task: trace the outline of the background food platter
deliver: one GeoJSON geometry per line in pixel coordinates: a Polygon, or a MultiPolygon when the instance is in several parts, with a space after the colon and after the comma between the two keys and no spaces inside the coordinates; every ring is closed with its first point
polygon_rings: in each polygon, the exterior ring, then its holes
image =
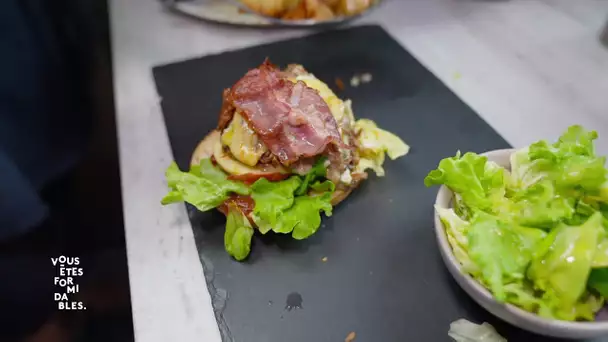
{"type": "Polygon", "coordinates": [[[327,20],[322,21],[313,19],[297,20],[286,20],[259,15],[247,10],[244,5],[239,6],[237,0],[162,0],[163,4],[172,12],[212,22],[241,26],[262,27],[313,27],[332,26],[340,24],[368,14],[386,0],[374,0],[368,9],[358,14],[350,16],[342,16],[327,20]]]}

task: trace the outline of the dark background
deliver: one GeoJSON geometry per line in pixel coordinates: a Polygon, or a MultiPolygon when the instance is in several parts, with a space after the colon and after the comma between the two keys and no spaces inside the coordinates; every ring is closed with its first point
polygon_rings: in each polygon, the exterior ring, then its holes
{"type": "MultiPolygon", "coordinates": [[[[5,0],[0,6],[0,41],[4,46],[0,63],[5,84],[10,88],[0,89],[0,103],[5,110],[10,95],[29,92],[39,79],[52,80],[52,84],[45,84],[40,99],[45,104],[33,111],[32,131],[16,132],[13,142],[25,154],[32,145],[39,151],[38,169],[57,167],[59,171],[41,188],[40,195],[50,211],[47,219],[32,230],[0,242],[0,341],[67,341],[133,341],[133,335],[119,173],[116,125],[114,114],[110,44],[107,2],[91,0],[52,1],[36,0],[5,0]],[[61,292],[53,286],[53,278],[59,272],[52,266],[50,258],[62,255],[80,258],[84,275],[74,279],[80,286],[78,297],[87,307],[87,311],[58,311],[52,292],[61,292]],[[63,163],[62,155],[70,155],[70,161],[63,163]],[[29,68],[25,62],[29,60],[38,68],[29,68]],[[8,78],[14,74],[17,81],[10,84],[8,78]],[[24,134],[31,136],[27,140],[21,139],[24,134]]],[[[3,110],[0,115],[20,115],[3,110]]]]}

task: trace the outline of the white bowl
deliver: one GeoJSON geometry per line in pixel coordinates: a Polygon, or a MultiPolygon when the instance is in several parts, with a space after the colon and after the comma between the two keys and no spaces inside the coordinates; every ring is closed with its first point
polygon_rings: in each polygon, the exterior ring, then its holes
{"type": "MultiPolygon", "coordinates": [[[[436,212],[434,218],[436,236],[442,257],[448,269],[461,288],[467,293],[481,306],[494,315],[511,324],[523,329],[547,336],[566,338],[591,338],[608,334],[608,321],[582,322],[575,322],[546,319],[512,305],[498,302],[489,291],[469,275],[461,271],[461,265],[455,257],[446,236],[445,229],[436,212]]],[[[491,151],[483,154],[490,160],[510,170],[510,154],[515,150],[509,149],[491,151]]],[[[435,204],[442,208],[452,208],[452,193],[447,187],[442,186],[438,193],[435,204]]]]}

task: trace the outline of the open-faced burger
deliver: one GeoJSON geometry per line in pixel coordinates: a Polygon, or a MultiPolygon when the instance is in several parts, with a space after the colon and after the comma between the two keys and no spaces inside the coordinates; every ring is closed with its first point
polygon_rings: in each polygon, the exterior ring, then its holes
{"type": "Polygon", "coordinates": [[[270,232],[291,234],[294,239],[304,239],[315,233],[321,224],[321,210],[330,217],[333,207],[346,198],[368,175],[366,170],[372,169],[379,177],[384,175],[383,163],[386,154],[392,159],[405,155],[410,148],[395,135],[377,127],[373,121],[365,119],[355,120],[350,102],[339,99],[329,87],[299,65],[290,65],[283,71],[267,61],[246,73],[232,88],[224,90],[222,107],[217,128],[206,135],[193,152],[190,171],[181,172],[175,163],[169,166],[166,176],[170,192],[163,198],[162,203],[187,202],[202,211],[217,208],[227,216],[225,248],[236,260],[243,260],[250,252],[251,239],[256,228],[262,235],[270,232]]]}

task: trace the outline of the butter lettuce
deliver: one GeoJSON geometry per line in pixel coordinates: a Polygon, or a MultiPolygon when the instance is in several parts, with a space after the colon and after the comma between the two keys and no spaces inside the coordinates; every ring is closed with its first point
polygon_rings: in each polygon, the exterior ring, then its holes
{"type": "MultiPolygon", "coordinates": [[[[544,245],[545,253],[539,252],[535,259],[531,262],[528,272],[528,277],[534,284],[536,288],[544,291],[543,298],[548,304],[549,311],[539,312],[542,316],[567,320],[574,320],[578,318],[593,317],[593,312],[578,312],[573,309],[578,301],[585,292],[587,281],[600,237],[605,233],[601,223],[601,217],[599,213],[592,216],[582,226],[569,226],[562,224],[553,230],[546,238],[544,245]]],[[[581,309],[588,308],[588,306],[582,306],[581,309]]]]}
{"type": "Polygon", "coordinates": [[[588,286],[596,291],[605,298],[608,298],[608,268],[604,267],[603,268],[593,269],[591,270],[588,281],[588,286]]]}
{"type": "Polygon", "coordinates": [[[525,187],[531,185],[540,180],[548,178],[562,191],[583,190],[599,193],[602,186],[606,181],[605,157],[599,157],[595,155],[593,142],[598,136],[596,131],[587,131],[580,126],[575,125],[570,127],[559,139],[556,143],[551,144],[544,140],[534,143],[527,148],[519,151],[512,158],[512,171],[519,185],[525,187]]]}
{"type": "MultiPolygon", "coordinates": [[[[252,185],[252,197],[255,202],[255,206],[252,217],[260,231],[264,234],[271,230],[277,233],[290,234],[296,239],[304,239],[315,233],[321,224],[320,210],[328,216],[332,215],[331,196],[336,186],[330,181],[310,183],[313,178],[306,175],[303,181],[299,176],[294,176],[286,180],[278,182],[270,182],[262,177],[252,185]],[[309,184],[304,189],[303,194],[298,196],[298,192],[303,184],[309,184]],[[309,189],[313,189],[315,193],[307,194],[309,189]]],[[[314,168],[308,174],[315,174],[320,172],[314,168]]]]}
{"type": "Polygon", "coordinates": [[[281,233],[287,233],[292,230],[282,231],[278,224],[279,216],[286,210],[292,206],[294,202],[294,193],[303,182],[298,176],[293,176],[286,180],[278,182],[271,182],[264,178],[261,178],[252,185],[252,197],[255,202],[255,206],[253,211],[252,218],[258,227],[259,231],[264,234],[271,230],[281,233]]]}
{"type": "Polygon", "coordinates": [[[199,165],[191,167],[189,172],[181,172],[174,161],[168,168],[165,175],[170,191],[161,201],[162,205],[179,202],[186,202],[194,206],[201,211],[206,211],[215,208],[224,202],[229,196],[232,193],[243,195],[249,194],[249,188],[241,182],[228,180],[226,174],[217,167],[213,165],[209,159],[202,159],[199,165]]]}
{"type": "Polygon", "coordinates": [[[453,209],[436,208],[455,256],[462,265],[462,269],[490,290],[497,300],[513,304],[544,317],[565,320],[592,320],[608,296],[608,185],[605,158],[596,155],[593,143],[597,136],[597,132],[584,130],[581,126],[572,126],[554,143],[539,141],[512,153],[510,157],[511,170],[503,169],[483,156],[472,153],[442,159],[435,170],[430,171],[425,180],[426,186],[445,185],[454,193],[453,209]]]}
{"type": "Polygon", "coordinates": [[[254,233],[254,230],[246,216],[235,206],[230,205],[228,212],[224,240],[225,250],[238,261],[242,261],[249,255],[251,247],[251,240],[254,233]]]}
{"type": "MultiPolygon", "coordinates": [[[[273,182],[261,177],[250,186],[228,179],[226,174],[208,159],[202,159],[199,165],[192,166],[189,172],[182,172],[174,162],[166,170],[166,180],[170,189],[168,194],[162,199],[161,204],[185,202],[194,206],[202,212],[215,208],[224,203],[233,194],[250,195],[255,205],[250,217],[263,235],[271,230],[278,233],[290,234],[296,239],[304,239],[315,233],[321,224],[321,211],[330,217],[332,213],[331,198],[336,186],[329,180],[323,180],[326,172],[325,159],[321,158],[304,177],[295,175],[283,181],[273,182]]],[[[251,241],[254,230],[249,220],[236,205],[229,204],[224,239],[225,249],[231,256],[240,261],[245,259],[250,252],[251,241]]]]}
{"type": "Polygon", "coordinates": [[[472,219],[467,236],[469,243],[469,253],[472,260],[480,268],[480,277],[492,292],[497,300],[506,302],[507,294],[503,285],[524,279],[525,271],[530,262],[537,244],[546,235],[543,231],[509,224],[501,221],[497,217],[481,212],[472,219]]]}
{"type": "Polygon", "coordinates": [[[454,255],[462,266],[464,271],[476,276],[479,272],[479,268],[471,259],[468,252],[469,246],[467,235],[469,229],[470,223],[459,217],[453,209],[440,208],[436,206],[435,208],[439,217],[445,228],[447,238],[453,250],[454,255]]]}
{"type": "Polygon", "coordinates": [[[278,228],[283,231],[292,229],[292,237],[299,240],[307,238],[314,234],[321,225],[320,211],[323,211],[327,217],[332,216],[331,196],[331,192],[326,192],[321,195],[315,196],[300,196],[296,198],[292,207],[285,211],[281,218],[280,223],[278,228]]]}
{"type": "Polygon", "coordinates": [[[358,119],[355,124],[355,130],[358,134],[358,141],[360,157],[360,161],[355,170],[357,172],[362,172],[367,169],[371,169],[379,176],[384,176],[384,170],[382,166],[385,159],[385,154],[387,154],[391,160],[398,158],[405,155],[409,152],[409,146],[402,141],[399,137],[385,130],[378,128],[374,122],[368,119],[358,119]]]}
{"type": "Polygon", "coordinates": [[[443,159],[439,164],[438,168],[430,172],[424,180],[425,186],[441,185],[445,185],[453,191],[458,194],[461,199],[468,207],[482,210],[492,212],[494,208],[501,207],[497,202],[502,201],[506,189],[505,178],[505,170],[492,162],[488,162],[487,157],[478,155],[474,153],[467,153],[461,157],[459,151],[456,156],[443,159]]]}

